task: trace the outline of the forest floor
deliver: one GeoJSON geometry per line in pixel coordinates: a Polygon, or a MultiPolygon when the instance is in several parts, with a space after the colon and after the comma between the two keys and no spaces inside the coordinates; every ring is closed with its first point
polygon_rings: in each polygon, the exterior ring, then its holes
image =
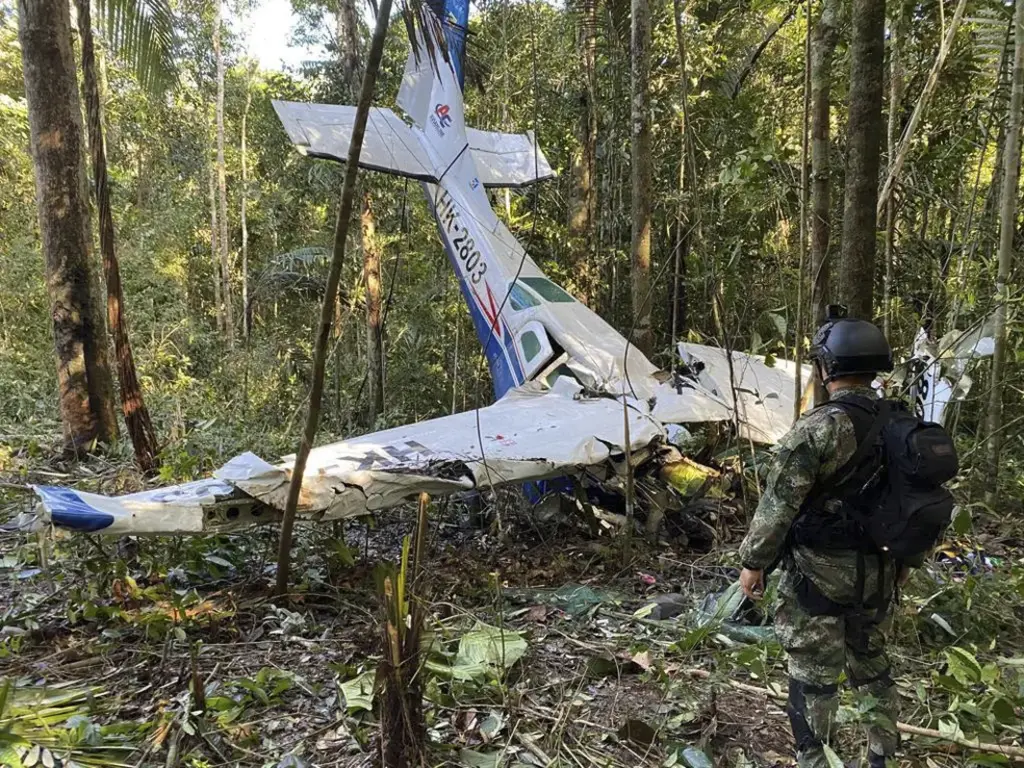
{"type": "MultiPolygon", "coordinates": [[[[382,647],[376,564],[396,560],[414,518],[413,510],[394,510],[369,525],[354,521],[342,527],[300,528],[295,555],[295,591],[285,599],[271,599],[275,530],[193,539],[61,539],[42,549],[35,537],[8,533],[0,541],[0,678],[15,683],[0,705],[0,764],[17,762],[4,745],[14,745],[25,766],[70,759],[79,765],[174,766],[367,766],[375,764],[376,721],[371,709],[372,681],[382,647]]],[[[427,567],[428,630],[449,664],[424,675],[432,766],[790,766],[791,735],[781,704],[765,690],[784,691],[784,663],[759,614],[748,611],[738,619],[739,635],[708,615],[707,606],[735,580],[734,548],[744,524],[735,507],[724,507],[716,523],[722,542],[708,555],[621,537],[595,539],[567,520],[540,523],[512,503],[502,512],[502,535],[468,525],[463,510],[441,504],[433,510],[427,567]],[[667,592],[679,595],[678,617],[653,620],[643,607],[667,592]]],[[[894,655],[908,722],[1020,745],[1024,671],[1020,650],[1024,589],[1020,566],[1004,553],[973,575],[967,558],[957,566],[938,564],[922,573],[917,596],[904,601],[894,655]],[[963,578],[943,579],[941,570],[962,567],[963,578]]],[[[983,756],[941,739],[908,740],[901,766],[1007,765],[1004,757],[983,756]]],[[[856,756],[872,703],[846,693],[847,755],[856,756]]]]}

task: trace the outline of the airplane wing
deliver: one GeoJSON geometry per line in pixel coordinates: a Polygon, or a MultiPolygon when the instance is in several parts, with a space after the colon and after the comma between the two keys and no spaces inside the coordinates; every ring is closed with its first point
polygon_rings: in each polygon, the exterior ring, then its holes
{"type": "MultiPolygon", "coordinates": [[[[567,381],[548,391],[536,386],[522,387],[489,407],[375,433],[315,448],[309,457],[299,508],[300,517],[321,522],[358,516],[414,499],[422,492],[439,495],[582,473],[608,478],[621,464],[625,444],[623,404],[618,399],[585,397],[567,381]]],[[[208,480],[113,498],[64,488],[42,486],[34,488],[44,509],[43,520],[64,529],[113,535],[199,534],[225,531],[280,519],[287,497],[291,460],[273,465],[248,452],[229,461],[208,480]]],[[[647,447],[664,435],[664,429],[639,403],[629,406],[630,448],[638,461],[647,447]]]]}
{"type": "MultiPolygon", "coordinates": [[[[314,157],[346,162],[357,108],[350,106],[315,104],[273,100],[272,103],[290,139],[302,153],[314,157]]],[[[411,128],[390,109],[374,107],[370,110],[359,165],[363,168],[425,181],[437,182],[431,163],[411,128]]]]}
{"type": "MultiPolygon", "coordinates": [[[[684,342],[678,345],[679,355],[696,374],[697,380],[705,389],[721,399],[731,410],[735,409],[741,435],[759,443],[776,443],[793,426],[795,363],[777,358],[770,367],[763,357],[742,352],[732,351],[732,372],[724,349],[684,342]]],[[[802,365],[802,376],[805,394],[803,402],[811,382],[811,366],[802,365]]]]}
{"type": "Polygon", "coordinates": [[[485,131],[467,128],[466,133],[471,153],[475,162],[480,182],[487,188],[519,187],[554,178],[555,174],[543,153],[537,145],[532,131],[525,134],[513,134],[485,131]]]}
{"type": "MultiPolygon", "coordinates": [[[[486,187],[520,187],[552,178],[555,174],[542,151],[537,147],[532,133],[514,134],[466,129],[469,147],[477,167],[479,180],[486,187]]],[[[373,107],[369,116],[360,161],[361,168],[437,183],[432,163],[412,128],[390,109],[373,107]]],[[[290,139],[300,151],[309,156],[343,162],[347,159],[356,110],[353,106],[304,103],[273,100],[273,105],[290,139]]]]}

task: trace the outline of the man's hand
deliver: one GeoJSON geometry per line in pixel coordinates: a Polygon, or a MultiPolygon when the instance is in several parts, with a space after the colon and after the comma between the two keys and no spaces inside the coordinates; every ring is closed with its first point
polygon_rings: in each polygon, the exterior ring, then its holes
{"type": "Polygon", "coordinates": [[[740,583],[742,591],[746,596],[755,601],[761,600],[764,594],[763,571],[743,568],[740,574],[740,583]]]}

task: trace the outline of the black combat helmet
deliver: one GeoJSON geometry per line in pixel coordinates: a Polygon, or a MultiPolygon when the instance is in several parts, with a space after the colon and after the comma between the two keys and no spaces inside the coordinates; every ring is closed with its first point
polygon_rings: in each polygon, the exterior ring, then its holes
{"type": "Polygon", "coordinates": [[[846,317],[845,307],[829,306],[827,321],[816,332],[811,344],[810,357],[820,363],[825,384],[841,376],[887,372],[893,370],[893,362],[891,348],[882,331],[875,325],[867,321],[846,317]]]}

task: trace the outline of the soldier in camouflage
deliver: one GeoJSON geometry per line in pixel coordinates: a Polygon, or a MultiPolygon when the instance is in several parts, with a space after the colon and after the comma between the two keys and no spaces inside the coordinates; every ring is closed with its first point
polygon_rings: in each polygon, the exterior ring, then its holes
{"type": "Polygon", "coordinates": [[[777,447],[764,493],[739,553],[743,565],[741,584],[746,595],[759,600],[763,593],[764,574],[780,562],[782,567],[775,618],[776,635],[788,655],[789,701],[787,709],[796,742],[798,763],[801,768],[828,768],[824,746],[834,738],[840,677],[844,671],[850,685],[869,691],[876,701],[869,733],[869,766],[884,768],[899,744],[896,726],[898,701],[885,648],[891,621],[890,603],[897,585],[907,578],[906,563],[887,563],[882,555],[865,557],[855,549],[805,547],[793,539],[794,524],[810,516],[833,515],[840,500],[827,498],[830,482],[858,450],[858,436],[853,418],[836,402],[860,398],[877,399],[870,385],[877,372],[892,370],[891,350],[880,330],[869,322],[842,318],[830,320],[816,333],[812,347],[812,363],[829,391],[829,402],[803,415],[777,447]]]}

